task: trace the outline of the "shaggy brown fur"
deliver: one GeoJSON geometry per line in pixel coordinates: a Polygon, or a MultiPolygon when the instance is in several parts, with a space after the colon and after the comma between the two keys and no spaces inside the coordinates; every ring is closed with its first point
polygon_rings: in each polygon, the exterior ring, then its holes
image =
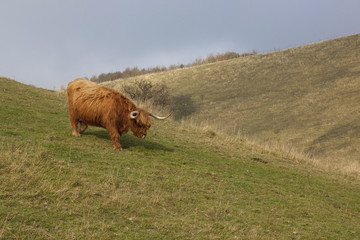
{"type": "Polygon", "coordinates": [[[120,136],[128,131],[130,128],[134,135],[140,138],[145,138],[147,131],[151,125],[149,115],[147,111],[138,107],[126,97],[116,90],[101,86],[82,78],[78,78],[68,84],[67,91],[69,108],[70,122],[73,130],[72,135],[76,137],[80,137],[81,133],[85,131],[88,125],[106,128],[112,140],[115,151],[116,150],[122,151],[122,148],[119,142],[120,136]],[[138,115],[135,119],[131,119],[130,114],[134,111],[138,111],[138,115]],[[78,130],[78,123],[80,123],[80,133],[78,130]]]}

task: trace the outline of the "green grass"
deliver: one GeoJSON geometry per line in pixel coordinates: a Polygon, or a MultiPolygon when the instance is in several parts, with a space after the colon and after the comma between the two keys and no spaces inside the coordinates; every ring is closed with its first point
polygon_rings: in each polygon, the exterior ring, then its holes
{"type": "Polygon", "coordinates": [[[146,139],[138,139],[130,133],[120,139],[125,151],[121,153],[113,151],[111,141],[106,131],[99,128],[90,127],[81,138],[72,138],[68,115],[65,94],[30,87],[5,78],[0,79],[0,239],[356,239],[360,234],[360,183],[357,177],[332,174],[318,170],[304,163],[296,163],[278,152],[272,153],[250,144],[245,139],[232,139],[218,133],[182,126],[174,121],[154,122],[146,139]]]}
{"type": "Polygon", "coordinates": [[[169,86],[174,97],[173,108],[175,112],[174,116],[178,120],[191,121],[201,125],[205,125],[234,136],[238,135],[251,139],[260,144],[276,148],[295,149],[305,155],[314,157],[318,164],[329,170],[337,169],[346,173],[360,173],[360,65],[360,34],[270,53],[245,57],[222,62],[155,74],[141,76],[127,80],[104,83],[106,85],[120,89],[123,82],[144,79],[163,82],[169,86]]]}

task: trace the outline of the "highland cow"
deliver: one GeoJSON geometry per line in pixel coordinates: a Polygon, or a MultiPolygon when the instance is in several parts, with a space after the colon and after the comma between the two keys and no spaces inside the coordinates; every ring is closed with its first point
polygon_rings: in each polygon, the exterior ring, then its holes
{"type": "Polygon", "coordinates": [[[121,151],[123,150],[119,141],[122,134],[126,133],[130,128],[134,135],[140,138],[145,138],[148,130],[151,125],[150,116],[162,120],[168,118],[171,114],[166,117],[159,117],[137,106],[120,92],[113,89],[101,86],[84,78],[78,78],[68,84],[67,91],[69,110],[70,123],[73,130],[72,135],[76,137],[80,137],[82,132],[86,130],[89,125],[106,128],[111,138],[115,150],[121,151]],[[80,131],[78,131],[78,123],[80,123],[80,131]]]}

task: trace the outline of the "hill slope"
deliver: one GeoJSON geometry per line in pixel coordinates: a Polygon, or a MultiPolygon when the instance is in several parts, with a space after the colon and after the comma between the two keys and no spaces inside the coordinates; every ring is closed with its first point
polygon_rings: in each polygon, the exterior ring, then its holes
{"type": "Polygon", "coordinates": [[[0,78],[0,239],[188,239],[192,238],[205,239],[353,239],[360,235],[360,189],[358,179],[346,178],[313,170],[302,164],[297,164],[279,155],[273,155],[249,145],[245,142],[228,139],[210,132],[181,127],[175,122],[154,122],[145,141],[128,134],[121,139],[125,152],[119,153],[112,150],[112,144],[105,130],[97,128],[89,128],[82,138],[72,138],[70,129],[65,95],[24,85],[8,79],[0,78]]]}
{"type": "MultiPolygon", "coordinates": [[[[309,155],[319,158],[324,159],[323,163],[327,162],[342,167],[353,167],[355,172],[360,170],[360,34],[341,38],[272,53],[247,57],[211,64],[156,74],[147,75],[127,80],[132,81],[140,79],[165,82],[171,88],[174,98],[173,108],[177,111],[175,117],[179,119],[189,117],[195,122],[204,122],[233,135],[239,134],[255,139],[259,142],[275,143],[284,144],[291,148],[295,147],[309,155]]],[[[109,82],[104,85],[120,89],[124,80],[116,82],[109,82]]]]}

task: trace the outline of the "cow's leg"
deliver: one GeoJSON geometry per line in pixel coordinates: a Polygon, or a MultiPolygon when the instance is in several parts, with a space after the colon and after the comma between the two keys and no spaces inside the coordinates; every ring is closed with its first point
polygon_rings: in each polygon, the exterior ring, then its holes
{"type": "Polygon", "coordinates": [[[83,133],[88,127],[88,126],[85,122],[81,121],[80,122],[80,133],[83,133]]]}
{"type": "Polygon", "coordinates": [[[107,129],[112,140],[113,146],[114,146],[114,150],[119,151],[123,151],[123,150],[119,141],[120,140],[120,136],[121,136],[117,128],[113,127],[111,127],[107,128],[107,129]]]}
{"type": "Polygon", "coordinates": [[[72,134],[72,135],[76,137],[80,137],[82,135],[78,132],[77,127],[78,123],[78,119],[73,116],[73,114],[70,114],[70,121],[72,129],[73,129],[72,134]]]}

